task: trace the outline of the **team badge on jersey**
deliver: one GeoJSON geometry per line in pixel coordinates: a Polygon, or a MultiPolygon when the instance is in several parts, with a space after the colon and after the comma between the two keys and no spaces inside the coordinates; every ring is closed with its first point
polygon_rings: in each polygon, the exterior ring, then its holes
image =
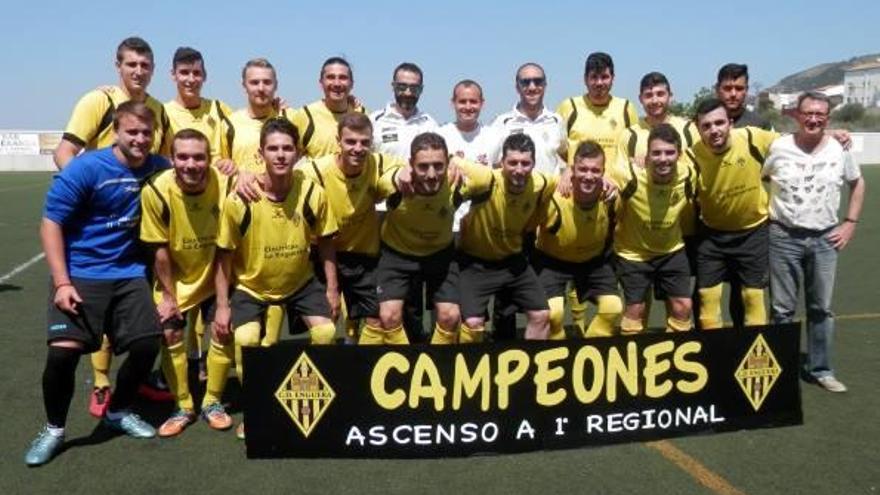
{"type": "Polygon", "coordinates": [[[741,388],[755,410],[758,411],[780,375],[782,370],[775,356],[763,336],[759,334],[745,355],[734,375],[741,388]]]}
{"type": "Polygon", "coordinates": [[[336,395],[332,388],[304,351],[293,366],[290,372],[276,391],[275,396],[278,401],[304,436],[308,437],[329,407],[336,395]]]}

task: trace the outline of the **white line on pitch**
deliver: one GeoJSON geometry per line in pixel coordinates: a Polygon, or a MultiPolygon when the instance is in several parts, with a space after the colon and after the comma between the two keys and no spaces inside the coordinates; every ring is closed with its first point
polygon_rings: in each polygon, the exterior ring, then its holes
{"type": "Polygon", "coordinates": [[[25,270],[45,257],[45,254],[41,252],[30,259],[24,263],[16,267],[8,273],[0,277],[0,283],[3,283],[10,279],[17,274],[25,270]]]}

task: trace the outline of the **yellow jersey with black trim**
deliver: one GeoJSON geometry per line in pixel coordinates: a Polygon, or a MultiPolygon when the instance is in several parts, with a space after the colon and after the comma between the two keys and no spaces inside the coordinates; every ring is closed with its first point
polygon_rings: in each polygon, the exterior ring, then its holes
{"type": "Polygon", "coordinates": [[[470,210],[461,223],[461,240],[460,249],[470,256],[491,261],[497,261],[522,252],[522,239],[525,232],[533,230],[536,226],[541,212],[545,209],[556,187],[556,178],[534,171],[530,174],[523,192],[519,193],[510,192],[500,169],[493,169],[492,174],[492,182],[489,190],[472,198],[470,210]]]}
{"type": "Polygon", "coordinates": [[[169,136],[160,154],[170,157],[173,138],[178,132],[184,129],[196,129],[205,135],[209,142],[212,163],[225,158],[231,158],[231,152],[229,138],[231,131],[230,117],[232,113],[231,108],[220,100],[202,99],[198,108],[186,108],[176,100],[167,101],[164,106],[169,122],[169,136]]]}
{"type": "MultiPolygon", "coordinates": [[[[636,124],[627,128],[620,136],[618,144],[618,161],[625,167],[629,161],[635,160],[639,163],[644,163],[648,148],[648,138],[652,127],[644,118],[640,118],[636,124]]],[[[669,114],[665,123],[671,125],[678,133],[681,139],[681,149],[685,151],[701,139],[695,123],[691,120],[669,114]]]]}
{"type": "Polygon", "coordinates": [[[280,112],[273,111],[265,117],[259,118],[252,117],[246,107],[232,113],[229,118],[231,131],[227,134],[227,138],[230,156],[238,169],[257,174],[265,172],[265,164],[260,153],[260,134],[263,126],[267,121],[280,116],[291,120],[292,111],[286,109],[280,112]]]}
{"type": "MultiPolygon", "coordinates": [[[[163,245],[168,248],[172,264],[172,275],[178,307],[185,311],[199,304],[214,293],[214,259],[221,209],[229,187],[229,179],[221,175],[212,167],[208,171],[208,182],[204,191],[197,194],[184,193],[179,186],[173,169],[166,170],[151,177],[141,191],[141,203],[142,215],[140,227],[140,239],[146,243],[163,245]]],[[[154,299],[157,304],[162,298],[161,287],[157,278],[154,285],[154,299]]]]}
{"type": "Polygon", "coordinates": [[[345,112],[334,112],[328,108],[323,100],[319,100],[295,110],[291,116],[292,121],[297,128],[300,136],[299,147],[307,158],[316,158],[337,153],[341,150],[338,144],[338,123],[346,113],[366,113],[366,109],[360,105],[345,112]]]}
{"type": "Polygon", "coordinates": [[[727,149],[721,153],[715,153],[700,140],[687,152],[697,172],[697,195],[701,221],[710,228],[723,231],[736,231],[748,229],[758,226],[768,219],[768,194],[763,185],[761,176],[763,165],[771,144],[780,135],[775,132],[752,127],[730,129],[727,149]]]}
{"type": "Polygon", "coordinates": [[[621,188],[618,200],[616,225],[614,233],[613,250],[619,257],[634,261],[645,261],[677,251],[684,247],[684,236],[682,216],[690,213],[695,195],[695,173],[686,160],[679,160],[676,167],[676,175],[669,183],[663,184],[655,183],[650,177],[649,171],[630,162],[628,167],[629,179],[621,188]]]}
{"type": "Polygon", "coordinates": [[[598,200],[588,207],[581,206],[574,200],[573,195],[565,197],[555,191],[544,209],[537,231],[536,248],[554,258],[571,263],[583,263],[603,254],[609,244],[614,217],[614,208],[604,201],[598,200]]]}
{"type": "Polygon", "coordinates": [[[361,173],[355,176],[346,176],[337,164],[338,154],[329,155],[302,163],[297,167],[307,176],[323,187],[326,191],[330,207],[340,230],[334,240],[337,252],[348,252],[376,256],[379,250],[379,223],[375,204],[381,200],[379,189],[379,179],[388,171],[404,165],[400,159],[378,153],[369,153],[361,173]]]}
{"type": "MultiPolygon", "coordinates": [[[[117,141],[113,125],[116,108],[121,104],[130,100],[129,95],[122,89],[116,86],[105,89],[96,89],[85,94],[76,104],[63,134],[64,139],[87,150],[91,150],[111,146],[117,141]]],[[[168,133],[168,119],[161,102],[151,96],[147,95],[145,104],[154,114],[152,153],[159,153],[163,146],[163,141],[168,133]]]]}
{"type": "Polygon", "coordinates": [[[413,256],[428,256],[449,247],[453,242],[453,225],[455,213],[462,202],[489,191],[493,180],[492,168],[463,161],[460,166],[465,179],[453,187],[445,179],[439,191],[432,195],[416,195],[405,196],[396,189],[396,179],[399,168],[384,174],[379,183],[380,196],[386,199],[387,210],[381,229],[381,241],[398,252],[413,256]]]}
{"type": "Polygon", "coordinates": [[[328,237],[337,233],[337,225],[323,189],[311,180],[306,180],[301,173],[294,172],[292,188],[283,201],[276,202],[264,197],[258,201],[248,204],[235,195],[230,195],[226,202],[222,213],[217,244],[218,248],[234,252],[233,265],[235,287],[244,291],[261,301],[276,302],[291,296],[315,276],[310,258],[310,240],[314,237],[328,237]]]}
{"type": "Polygon", "coordinates": [[[556,111],[562,118],[565,124],[568,138],[568,163],[572,164],[578,145],[582,142],[588,140],[594,140],[601,146],[605,154],[605,164],[612,164],[616,162],[617,147],[620,134],[626,129],[637,122],[638,116],[634,105],[628,99],[612,96],[608,104],[602,106],[594,105],[585,94],[567,99],[560,104],[556,111]]]}

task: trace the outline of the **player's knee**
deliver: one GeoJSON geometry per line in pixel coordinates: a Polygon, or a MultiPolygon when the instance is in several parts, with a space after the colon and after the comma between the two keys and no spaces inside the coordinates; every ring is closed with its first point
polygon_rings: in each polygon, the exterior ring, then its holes
{"type": "Polygon", "coordinates": [[[329,319],[325,319],[324,323],[315,324],[311,326],[309,330],[311,343],[315,345],[326,345],[333,344],[336,331],[335,327],[329,319]]]}
{"type": "Polygon", "coordinates": [[[382,327],[387,330],[400,326],[402,321],[402,309],[397,306],[392,306],[384,304],[380,306],[380,318],[382,327]]]}
{"type": "Polygon", "coordinates": [[[485,325],[485,320],[480,317],[471,317],[464,319],[463,324],[467,327],[471,329],[483,329],[485,325]]]}
{"type": "Polygon", "coordinates": [[[234,330],[234,338],[235,344],[242,347],[255,346],[260,345],[260,326],[258,322],[250,322],[239,327],[234,330]]]}
{"type": "Polygon", "coordinates": [[[182,342],[184,333],[182,329],[165,329],[163,332],[163,339],[166,346],[170,347],[182,342]]]}
{"type": "Polygon", "coordinates": [[[679,320],[684,320],[689,319],[692,311],[692,302],[690,298],[669,298],[670,309],[669,312],[675,318],[679,320]]]}
{"type": "Polygon", "coordinates": [[[54,340],[49,343],[49,347],[68,349],[83,351],[84,347],[83,343],[78,341],[66,339],[62,339],[58,340],[54,340]]]}
{"type": "Polygon", "coordinates": [[[128,347],[128,353],[130,358],[134,358],[140,360],[149,360],[152,362],[158,354],[160,349],[160,340],[154,337],[145,337],[133,341],[128,347]]]}
{"type": "Polygon", "coordinates": [[[533,325],[547,325],[549,322],[550,314],[550,310],[530,310],[526,312],[526,315],[529,323],[533,325]]]}
{"type": "Polygon", "coordinates": [[[457,305],[450,305],[447,307],[440,307],[437,311],[437,322],[444,330],[453,331],[458,327],[460,319],[460,312],[457,305]]]}
{"type": "Polygon", "coordinates": [[[601,315],[606,318],[616,318],[620,316],[623,311],[623,304],[621,298],[616,295],[602,295],[597,297],[597,314],[601,315]]]}

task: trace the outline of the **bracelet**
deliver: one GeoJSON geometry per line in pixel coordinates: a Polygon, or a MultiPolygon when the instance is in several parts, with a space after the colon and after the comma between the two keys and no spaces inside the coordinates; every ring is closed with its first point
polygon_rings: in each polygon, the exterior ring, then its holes
{"type": "Polygon", "coordinates": [[[859,223],[857,219],[854,219],[847,217],[845,219],[844,217],[844,222],[847,222],[855,224],[859,223]]]}
{"type": "Polygon", "coordinates": [[[64,283],[58,284],[54,286],[54,291],[56,291],[63,287],[68,286],[73,286],[73,284],[69,282],[64,283]]]}

